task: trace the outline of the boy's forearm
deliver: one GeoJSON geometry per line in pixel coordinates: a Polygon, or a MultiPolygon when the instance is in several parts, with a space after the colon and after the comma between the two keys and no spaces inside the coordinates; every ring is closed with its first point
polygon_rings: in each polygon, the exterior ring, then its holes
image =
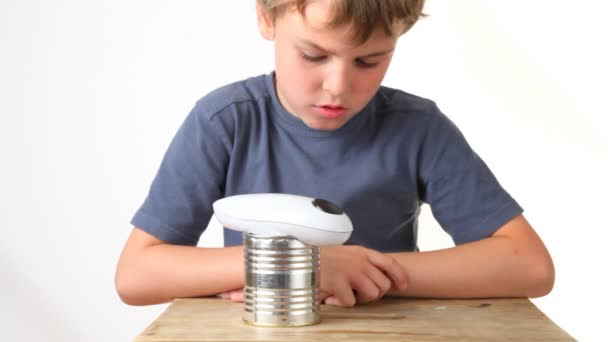
{"type": "Polygon", "coordinates": [[[244,273],[243,250],[242,246],[225,248],[203,248],[163,244],[147,247],[141,250],[135,258],[124,257],[130,265],[124,265],[124,270],[128,270],[129,274],[117,275],[123,279],[119,292],[123,301],[133,305],[142,305],[162,303],[177,298],[194,297],[212,295],[222,292],[242,287],[244,283],[244,273]]]}
{"type": "Polygon", "coordinates": [[[409,288],[402,291],[393,291],[388,294],[412,297],[457,298],[525,297],[538,297],[547,294],[553,285],[553,269],[550,261],[548,266],[546,258],[542,253],[529,253],[518,251],[506,237],[490,237],[483,240],[462,245],[452,248],[437,251],[409,253],[395,253],[391,254],[405,269],[409,278],[409,288]]]}

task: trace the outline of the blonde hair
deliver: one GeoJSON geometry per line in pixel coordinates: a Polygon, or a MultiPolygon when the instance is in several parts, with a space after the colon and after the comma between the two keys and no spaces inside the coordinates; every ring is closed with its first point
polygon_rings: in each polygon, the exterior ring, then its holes
{"type": "MultiPolygon", "coordinates": [[[[361,44],[368,40],[373,32],[377,27],[382,27],[388,36],[393,36],[393,22],[400,21],[405,24],[403,30],[397,33],[400,35],[408,31],[417,21],[421,17],[426,15],[422,13],[424,0],[331,0],[331,9],[332,13],[327,27],[335,27],[345,24],[352,24],[353,29],[352,34],[352,38],[355,43],[361,44]]],[[[285,10],[288,5],[294,5],[301,14],[305,16],[305,10],[310,0],[256,0],[263,5],[263,7],[273,20],[285,10]]]]}

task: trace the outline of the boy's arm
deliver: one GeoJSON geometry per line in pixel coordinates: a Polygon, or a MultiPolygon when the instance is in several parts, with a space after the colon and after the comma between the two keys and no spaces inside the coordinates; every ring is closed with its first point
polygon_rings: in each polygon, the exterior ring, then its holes
{"type": "Polygon", "coordinates": [[[202,248],[167,244],[138,228],[134,228],[123,250],[118,263],[115,280],[115,284],[118,294],[125,303],[133,305],[142,305],[162,303],[180,297],[191,297],[211,295],[244,286],[243,247],[213,248],[202,248]]]}
{"type": "Polygon", "coordinates": [[[549,293],[554,284],[554,267],[550,256],[542,241],[521,214],[505,224],[490,237],[477,241],[442,250],[411,253],[390,253],[407,273],[409,281],[407,290],[393,290],[388,294],[415,297],[458,298],[510,297],[539,297],[549,293]]]}
{"type": "MultiPolygon", "coordinates": [[[[244,272],[243,247],[213,248],[202,248],[167,244],[138,228],[134,228],[124,248],[117,267],[115,285],[120,297],[125,303],[133,305],[144,305],[161,303],[180,298],[219,294],[237,301],[243,301],[244,272]]],[[[321,287],[322,296],[335,305],[346,306],[354,305],[355,301],[364,303],[378,299],[386,293],[391,287],[404,289],[407,284],[406,276],[401,266],[391,257],[385,254],[358,246],[337,246],[322,248],[321,287]],[[358,291],[356,297],[352,290],[358,291]]]]}
{"type": "MultiPolygon", "coordinates": [[[[357,245],[339,245],[337,246],[325,246],[320,248],[320,273],[319,298],[323,303],[346,307],[351,307],[357,304],[362,304],[372,302],[382,298],[390,289],[407,289],[408,281],[405,271],[392,256],[357,245]]],[[[245,299],[242,288],[221,293],[222,297],[233,301],[241,302],[245,299]]]]}

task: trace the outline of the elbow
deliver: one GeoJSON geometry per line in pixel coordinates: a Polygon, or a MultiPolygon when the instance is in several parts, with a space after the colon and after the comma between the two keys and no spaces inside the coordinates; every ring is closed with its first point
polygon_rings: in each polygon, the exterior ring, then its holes
{"type": "Polygon", "coordinates": [[[120,299],[125,303],[129,305],[146,305],[162,303],[168,299],[163,296],[164,293],[158,278],[155,274],[155,268],[148,265],[156,265],[155,258],[150,256],[148,249],[155,245],[161,244],[161,241],[146,233],[136,228],[135,227],[121,254],[118,261],[115,272],[114,283],[115,289],[120,299]]]}
{"type": "Polygon", "coordinates": [[[121,284],[116,283],[116,290],[119,297],[123,303],[130,305],[142,305],[138,299],[136,294],[132,291],[126,287],[125,287],[121,284]]]}
{"type": "Polygon", "coordinates": [[[150,281],[146,281],[145,277],[144,277],[135,270],[119,264],[115,276],[115,289],[121,301],[128,305],[139,306],[155,304],[163,302],[154,296],[151,287],[145,285],[150,283],[150,281]]]}
{"type": "Polygon", "coordinates": [[[136,283],[133,278],[125,275],[121,274],[123,272],[117,272],[115,279],[115,288],[118,295],[122,302],[129,305],[144,305],[147,303],[144,303],[138,294],[139,291],[137,290],[138,286],[134,283],[136,283]]]}
{"type": "Polygon", "coordinates": [[[542,297],[548,295],[553,288],[555,280],[555,271],[553,263],[550,256],[547,253],[547,255],[537,259],[533,266],[529,268],[527,291],[527,297],[534,298],[542,297]]]}
{"type": "Polygon", "coordinates": [[[166,296],[161,289],[152,285],[154,282],[140,274],[136,272],[127,272],[119,269],[115,278],[115,289],[121,301],[128,305],[137,306],[151,305],[165,303],[173,299],[166,296]]]}

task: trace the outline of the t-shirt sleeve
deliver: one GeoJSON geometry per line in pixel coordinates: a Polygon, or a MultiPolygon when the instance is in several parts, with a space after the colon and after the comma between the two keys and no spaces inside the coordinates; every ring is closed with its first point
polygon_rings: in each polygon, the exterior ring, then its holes
{"type": "Polygon", "coordinates": [[[473,151],[460,131],[451,121],[434,106],[433,113],[429,118],[427,129],[422,146],[420,168],[419,172],[422,185],[422,200],[430,205],[433,215],[441,226],[451,237],[458,244],[479,240],[489,236],[514,217],[522,213],[523,209],[499,183],[484,161],[473,151]]]}
{"type": "Polygon", "coordinates": [[[144,202],[131,221],[133,225],[168,243],[186,245],[196,245],[202,233],[208,224],[213,212],[212,203],[223,196],[226,170],[229,158],[226,145],[220,137],[219,130],[214,127],[212,121],[199,110],[200,101],[186,118],[170,144],[144,202]]]}

